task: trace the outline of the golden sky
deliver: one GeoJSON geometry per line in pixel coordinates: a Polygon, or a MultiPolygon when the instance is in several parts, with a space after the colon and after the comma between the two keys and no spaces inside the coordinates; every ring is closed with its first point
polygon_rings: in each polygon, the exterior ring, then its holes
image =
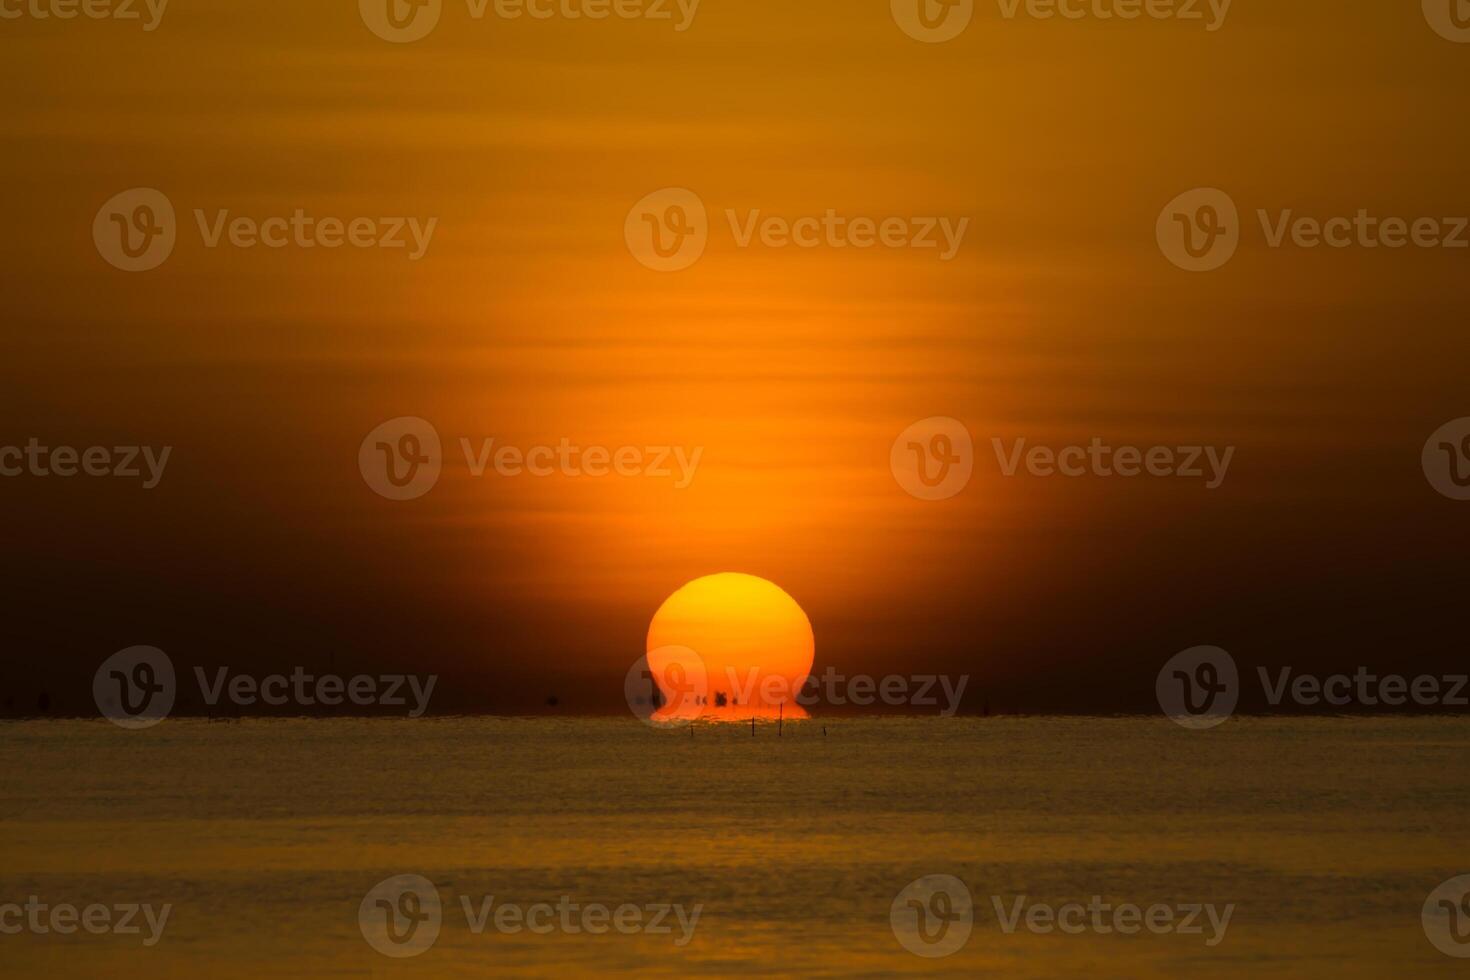
{"type": "Polygon", "coordinates": [[[436,29],[415,43],[390,44],[369,31],[354,4],[171,0],[155,30],[118,20],[1,20],[2,153],[5,442],[174,445],[168,477],[153,492],[57,481],[0,481],[14,530],[11,594],[64,621],[21,635],[52,658],[21,669],[17,689],[66,683],[121,646],[153,642],[189,664],[251,658],[290,664],[321,652],[446,671],[469,706],[620,680],[658,604],[686,580],[717,571],[747,571],[781,584],[811,615],[819,670],[967,670],[1014,704],[1082,704],[1099,677],[1145,676],[1178,648],[1234,641],[1247,662],[1311,638],[1383,651],[1435,617],[1465,536],[1463,516],[1424,484],[1418,454],[1430,431],[1466,411],[1464,287],[1470,249],[1269,248],[1255,212],[1416,217],[1470,215],[1463,113],[1470,49],[1435,35],[1417,3],[1235,2],[1218,31],[1179,20],[1007,19],[992,1],[955,40],[926,45],[903,33],[883,0],[702,0],[687,31],[667,21],[481,18],[446,0],[436,29]],[[1214,491],[1188,480],[1003,477],[990,440],[1061,446],[1099,438],[1116,445],[1236,446],[1230,478],[1214,491]],[[457,442],[699,447],[695,479],[471,476],[457,442]],[[302,209],[311,216],[438,219],[428,250],[207,247],[193,212],[265,219],[302,209]],[[968,220],[951,262],[929,249],[741,246],[725,215],[821,216],[830,209],[846,217],[968,220]],[[367,432],[399,415],[431,420],[446,445],[443,479],[420,500],[390,502],[366,488],[355,459],[367,432]],[[1181,272],[1160,253],[1154,224],[1167,201],[1195,187],[1223,188],[1241,209],[1240,251],[1215,273],[1181,272]],[[952,500],[925,503],[902,491],[888,467],[890,444],[912,421],[959,418],[975,439],[975,478],[952,500]],[[129,187],[157,188],[178,211],[178,245],[159,269],[122,273],[100,258],[90,230],[103,202],[129,187]],[[709,247],[690,269],[660,274],[635,262],[623,237],[630,207],[668,187],[692,189],[710,212],[709,247]]]}

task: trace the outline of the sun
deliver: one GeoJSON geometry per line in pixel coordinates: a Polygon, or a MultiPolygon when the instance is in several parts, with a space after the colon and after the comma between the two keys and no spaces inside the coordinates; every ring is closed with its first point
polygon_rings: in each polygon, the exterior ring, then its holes
{"type": "Polygon", "coordinates": [[[654,614],[647,635],[647,665],[670,701],[664,710],[666,718],[697,716],[712,720],[744,720],[754,717],[806,718],[806,713],[795,699],[812,668],[815,647],[812,626],[805,612],[789,594],[768,580],[748,574],[722,573],[694,579],[670,595],[654,614]]]}

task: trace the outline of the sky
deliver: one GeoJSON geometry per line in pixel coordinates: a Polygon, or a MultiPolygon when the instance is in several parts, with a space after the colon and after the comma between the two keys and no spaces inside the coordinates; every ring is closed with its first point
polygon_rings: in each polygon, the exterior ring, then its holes
{"type": "Polygon", "coordinates": [[[153,644],[184,666],[436,673],[436,711],[622,711],[622,681],[661,602],[691,578],[730,570],[769,578],[810,616],[818,672],[969,675],[968,711],[1149,711],[1156,672],[1177,651],[1212,643],[1255,665],[1424,672],[1454,667],[1470,505],[1436,492],[1420,459],[1431,433],[1469,413],[1464,295],[1469,248],[1271,245],[1279,218],[1470,216],[1461,94],[1470,80],[1470,47],[1439,36],[1418,4],[1234,3],[1223,20],[1041,18],[986,2],[950,41],[917,40],[882,0],[703,0],[690,18],[515,18],[446,0],[426,37],[398,44],[373,33],[371,5],[171,0],[152,30],[127,19],[3,18],[0,275],[0,445],[171,447],[160,479],[0,477],[6,554],[0,712],[87,712],[96,665],[120,648],[153,644]],[[1211,447],[1231,460],[1221,478],[1005,473],[1018,439],[1028,447],[1211,447]],[[460,445],[633,448],[647,465],[665,448],[671,475],[475,474],[460,445]],[[442,471],[429,491],[406,501],[382,495],[359,464],[364,440],[385,421],[422,418],[441,439],[442,471]],[[156,269],[128,273],[109,262],[93,226],[115,194],[154,188],[175,211],[175,247],[156,269]],[[1218,188],[1237,207],[1238,250],[1213,272],[1183,270],[1159,242],[1171,200],[1196,188],[1218,188]],[[942,501],[908,493],[891,465],[893,444],[914,422],[955,419],[972,439],[969,482],[942,501]],[[228,222],[297,214],[428,232],[422,248],[241,247],[228,222]],[[638,258],[639,204],[672,187],[693,195],[707,212],[704,251],[686,269],[659,271],[638,258]],[[827,216],[962,233],[954,247],[785,245],[750,222],[827,216]]]}

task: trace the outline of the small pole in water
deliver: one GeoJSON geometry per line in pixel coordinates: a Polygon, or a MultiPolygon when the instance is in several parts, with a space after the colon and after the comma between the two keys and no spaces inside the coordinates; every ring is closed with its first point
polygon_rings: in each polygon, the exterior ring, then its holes
{"type": "Polygon", "coordinates": [[[753,714],[751,721],[751,731],[752,737],[755,737],[755,718],[753,714]]]}
{"type": "Polygon", "coordinates": [[[778,706],[778,737],[781,737],[782,730],[784,723],[784,702],[781,702],[778,706]]]}

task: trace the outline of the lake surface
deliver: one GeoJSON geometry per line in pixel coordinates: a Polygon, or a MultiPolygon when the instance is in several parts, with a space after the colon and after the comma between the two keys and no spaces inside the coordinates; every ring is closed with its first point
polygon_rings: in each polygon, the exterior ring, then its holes
{"type": "MultiPolygon", "coordinates": [[[[1429,941],[1420,911],[1441,881],[1470,872],[1470,722],[1457,719],[1234,719],[1214,731],[1188,732],[1163,719],[828,720],[773,726],[657,731],[630,719],[462,719],[170,721],[141,732],[88,721],[0,722],[0,902],[172,907],[157,944],[144,946],[148,934],[0,934],[0,973],[41,976],[564,976],[569,974],[878,976],[928,972],[961,976],[1356,977],[1465,975],[1470,963],[1441,953],[1429,941]],[[1170,909],[1233,907],[1224,934],[1139,931],[1006,931],[996,910],[1095,902],[1170,909]],[[701,910],[691,934],[636,932],[471,928],[487,896],[492,906],[636,906],[646,922],[659,905],[701,910]],[[397,875],[421,875],[442,904],[437,938],[412,958],[387,957],[370,945],[359,916],[378,883],[397,875]],[[919,915],[899,895],[915,878],[948,874],[969,892],[974,927],[953,955],[927,959],[901,946],[894,922],[919,915]]],[[[938,917],[956,907],[921,898],[919,908],[938,917]]],[[[940,945],[962,936],[958,919],[940,945]]]]}

